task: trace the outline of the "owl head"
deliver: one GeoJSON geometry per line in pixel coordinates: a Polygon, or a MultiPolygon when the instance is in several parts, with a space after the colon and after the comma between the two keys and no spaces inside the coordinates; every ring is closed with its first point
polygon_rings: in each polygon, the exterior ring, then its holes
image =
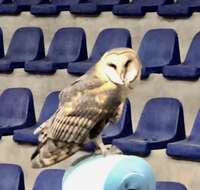
{"type": "Polygon", "coordinates": [[[127,48],[117,48],[106,52],[102,57],[95,67],[97,73],[101,79],[111,82],[119,86],[121,86],[130,87],[133,82],[139,77],[140,69],[140,62],[135,51],[133,49],[127,48]]]}

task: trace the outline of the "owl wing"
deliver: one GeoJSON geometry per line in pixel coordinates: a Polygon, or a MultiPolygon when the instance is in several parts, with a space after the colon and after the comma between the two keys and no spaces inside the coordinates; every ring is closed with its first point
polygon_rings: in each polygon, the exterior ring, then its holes
{"type": "Polygon", "coordinates": [[[116,109],[119,105],[121,103],[119,99],[119,93],[115,90],[107,88],[106,87],[106,91],[99,91],[99,89],[102,89],[102,84],[95,86],[93,82],[91,86],[82,92],[78,89],[76,92],[72,90],[73,92],[70,97],[65,96],[66,101],[61,104],[56,112],[50,119],[50,120],[43,124],[44,127],[40,130],[40,141],[43,142],[48,138],[65,142],[70,143],[82,144],[87,137],[88,137],[90,132],[95,125],[103,120],[107,120],[112,117],[116,109]]]}

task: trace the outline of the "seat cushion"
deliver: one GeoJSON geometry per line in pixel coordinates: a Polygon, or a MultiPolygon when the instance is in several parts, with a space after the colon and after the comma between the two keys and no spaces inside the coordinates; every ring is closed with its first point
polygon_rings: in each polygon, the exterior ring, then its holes
{"type": "Polygon", "coordinates": [[[145,11],[143,10],[141,6],[137,6],[130,4],[125,4],[121,5],[118,5],[114,6],[112,11],[113,13],[114,14],[120,16],[143,16],[145,15],[145,11]]]}
{"type": "Polygon", "coordinates": [[[82,75],[86,73],[96,62],[95,60],[85,60],[87,61],[76,62],[70,63],[69,62],[68,67],[67,69],[68,73],[76,75],[82,75]]]}
{"type": "Polygon", "coordinates": [[[121,132],[119,128],[120,127],[118,127],[115,125],[109,125],[108,127],[104,128],[104,130],[102,132],[102,136],[104,144],[111,144],[113,139],[115,138],[113,137],[118,138],[116,137],[120,136],[120,132],[121,132]]]}
{"type": "Polygon", "coordinates": [[[1,4],[0,9],[0,14],[20,14],[21,10],[20,10],[19,6],[18,6],[15,4],[1,4]]]}
{"type": "Polygon", "coordinates": [[[40,5],[33,5],[31,8],[31,14],[35,15],[39,15],[37,16],[42,15],[40,16],[45,15],[43,16],[48,15],[57,15],[61,12],[60,11],[58,7],[58,6],[51,4],[44,4],[40,5]]]}
{"type": "Polygon", "coordinates": [[[180,64],[179,65],[167,66],[164,67],[163,72],[164,77],[171,79],[190,80],[194,80],[199,78],[200,73],[200,69],[193,66],[186,65],[180,64]]]}
{"type": "Polygon", "coordinates": [[[5,135],[9,135],[13,134],[14,130],[19,129],[21,129],[25,128],[23,121],[18,121],[18,119],[11,118],[7,119],[4,119],[4,121],[1,117],[0,120],[1,120],[0,127],[0,134],[5,135]]]}
{"type": "Polygon", "coordinates": [[[39,125],[38,126],[37,124],[33,126],[25,129],[15,130],[13,136],[13,140],[20,143],[27,143],[34,144],[38,144],[38,135],[34,135],[33,133],[35,130],[39,125]]]}
{"type": "Polygon", "coordinates": [[[173,5],[168,5],[160,6],[157,11],[158,15],[165,17],[190,17],[192,14],[192,12],[190,8],[189,7],[178,4],[171,4],[173,5]]]}
{"type": "MultiPolygon", "coordinates": [[[[113,6],[116,5],[120,4],[120,1],[113,1],[115,2],[111,1],[100,1],[99,3],[98,1],[98,6],[101,11],[112,11],[113,6]]],[[[123,2],[122,0],[121,4],[123,2]]]]}
{"type": "Polygon", "coordinates": [[[145,67],[143,66],[141,70],[141,79],[145,79],[148,78],[151,73],[162,73],[163,67],[164,66],[159,66],[145,67]]]}
{"type": "Polygon", "coordinates": [[[169,143],[167,146],[167,155],[179,158],[187,159],[192,160],[200,160],[200,142],[194,142],[187,139],[188,140],[178,141],[180,142],[169,143]]]}
{"type": "Polygon", "coordinates": [[[74,4],[70,6],[70,12],[73,14],[93,14],[91,15],[95,14],[99,14],[100,12],[100,11],[97,5],[92,3],[81,3],[79,4],[74,4]]]}
{"type": "Polygon", "coordinates": [[[49,60],[43,60],[45,59],[41,60],[31,61],[25,63],[24,69],[26,72],[40,74],[51,74],[55,72],[57,70],[54,67],[53,62],[52,62],[49,60]]]}
{"type": "Polygon", "coordinates": [[[148,147],[148,143],[144,140],[140,138],[137,138],[133,136],[129,136],[124,138],[114,139],[112,142],[112,144],[119,148],[124,154],[134,154],[139,155],[146,156],[150,154],[150,148],[148,147]]]}
{"type": "Polygon", "coordinates": [[[13,69],[11,65],[11,61],[10,60],[2,59],[0,61],[0,72],[13,72],[14,69],[13,69]]]}

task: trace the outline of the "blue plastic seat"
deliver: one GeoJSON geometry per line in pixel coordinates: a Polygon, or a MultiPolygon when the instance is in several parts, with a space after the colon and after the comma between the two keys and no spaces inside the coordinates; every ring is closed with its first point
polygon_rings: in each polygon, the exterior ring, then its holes
{"type": "Polygon", "coordinates": [[[31,14],[39,16],[58,15],[61,11],[68,11],[70,7],[72,4],[76,4],[80,2],[80,0],[53,0],[50,2],[45,4],[39,5],[33,5],[31,8],[31,14]]]}
{"type": "Polygon", "coordinates": [[[77,75],[81,75],[87,72],[101,57],[105,52],[111,49],[116,48],[123,47],[127,47],[131,48],[131,37],[130,33],[127,29],[119,28],[109,28],[102,31],[101,31],[97,38],[92,50],[92,52],[89,58],[83,61],[79,62],[69,63],[68,68],[68,73],[77,75]]]}
{"type": "Polygon", "coordinates": [[[132,125],[131,107],[130,102],[127,98],[124,106],[122,114],[119,121],[116,127],[116,124],[112,123],[102,131],[102,137],[104,144],[111,144],[113,139],[124,137],[128,136],[129,135],[133,134],[132,125]]]}
{"type": "MultiPolygon", "coordinates": [[[[125,104],[123,108],[122,114],[120,118],[118,123],[109,124],[102,132],[102,139],[104,144],[111,144],[113,140],[113,139],[125,137],[133,134],[132,120],[131,113],[131,108],[130,101],[127,99],[126,98],[125,104]]],[[[92,142],[90,143],[85,144],[83,149],[90,152],[94,151],[96,149],[96,145],[92,142]]]]}
{"type": "Polygon", "coordinates": [[[176,182],[162,181],[158,181],[156,185],[156,190],[187,190],[187,189],[183,184],[176,182]]]}
{"type": "Polygon", "coordinates": [[[177,34],[173,29],[152,29],[154,30],[149,30],[144,36],[140,45],[138,53],[141,61],[142,66],[141,75],[141,79],[145,79],[149,77],[150,74],[155,73],[162,73],[163,67],[167,65],[172,65],[180,63],[180,59],[179,44],[177,34]]]}
{"type": "Polygon", "coordinates": [[[11,73],[16,68],[23,68],[26,61],[36,60],[42,58],[40,57],[44,57],[44,49],[43,38],[43,34],[41,29],[36,27],[23,27],[25,28],[20,28],[16,30],[12,38],[7,51],[6,55],[0,59],[0,72],[7,73],[11,73]]]}
{"type": "Polygon", "coordinates": [[[187,55],[183,63],[171,66],[165,66],[163,70],[163,76],[169,79],[188,80],[196,80],[199,78],[200,74],[200,64],[199,59],[200,61],[200,55],[198,49],[200,45],[200,33],[199,31],[194,37],[189,48],[187,55]]]}
{"type": "Polygon", "coordinates": [[[13,3],[12,0],[6,0],[2,5],[0,2],[0,14],[19,14],[23,11],[30,11],[30,7],[33,5],[38,5],[44,3],[49,1],[47,0],[27,0],[29,1],[25,0],[13,0],[13,3]]]}
{"type": "Polygon", "coordinates": [[[181,17],[189,17],[194,13],[192,12],[200,11],[200,0],[192,0],[194,1],[188,0],[177,0],[177,2],[173,4],[165,5],[159,7],[157,12],[159,16],[176,18],[181,17]]]}
{"type": "Polygon", "coordinates": [[[147,102],[141,115],[138,126],[136,130],[133,135],[124,138],[114,139],[111,143],[121,149],[123,153],[128,154],[137,154],[145,156],[149,155],[152,149],[161,149],[166,147],[169,142],[173,142],[175,141],[184,139],[185,137],[184,119],[183,110],[181,103],[177,99],[171,98],[153,98],[147,102]]]}
{"type": "Polygon", "coordinates": [[[57,31],[54,36],[50,45],[47,56],[39,60],[32,61],[28,61],[26,62],[24,67],[25,71],[30,73],[47,74],[51,74],[55,73],[57,69],[62,69],[67,68],[69,62],[71,63],[79,61],[81,61],[87,58],[86,36],[84,30],[81,28],[76,27],[78,28],[73,27],[75,28],[62,28],[57,31]]]}
{"type": "Polygon", "coordinates": [[[79,2],[81,3],[71,5],[70,8],[70,12],[73,14],[84,14],[88,15],[99,14],[100,12],[107,11],[111,11],[114,5],[122,4],[130,2],[127,0],[106,0],[102,1],[96,0],[86,0],[84,1],[79,2]]]}
{"type": "Polygon", "coordinates": [[[0,164],[0,189],[3,190],[25,190],[24,180],[24,176],[22,168],[20,166],[13,164],[0,164]]]}
{"type": "Polygon", "coordinates": [[[62,181],[64,174],[65,170],[57,169],[45,169],[47,170],[43,170],[38,176],[34,184],[34,186],[32,190],[62,190],[62,181]]]}
{"type": "Polygon", "coordinates": [[[195,160],[199,161],[200,159],[200,110],[199,110],[194,123],[193,128],[190,135],[187,139],[180,141],[172,143],[169,143],[167,147],[167,155],[177,158],[189,160],[195,160]]]}
{"type": "Polygon", "coordinates": [[[38,127],[44,122],[52,116],[52,115],[57,109],[59,102],[59,97],[58,99],[59,93],[59,91],[55,91],[55,92],[50,93],[46,98],[44,103],[39,117],[38,122],[31,127],[24,129],[16,130],[14,131],[13,140],[17,142],[22,143],[38,144],[38,135],[34,135],[33,133],[36,128],[38,127]]]}
{"type": "Polygon", "coordinates": [[[168,4],[173,2],[173,0],[134,0],[130,2],[130,3],[122,5],[116,5],[114,6],[112,11],[113,13],[114,14],[118,16],[140,16],[138,17],[143,16],[148,12],[153,12],[157,11],[158,6],[168,4]]]}
{"type": "Polygon", "coordinates": [[[14,130],[21,129],[32,126],[35,122],[35,116],[33,98],[32,93],[29,89],[25,88],[9,88],[5,90],[4,90],[0,97],[0,134],[3,135],[9,135],[13,134],[14,130]]]}

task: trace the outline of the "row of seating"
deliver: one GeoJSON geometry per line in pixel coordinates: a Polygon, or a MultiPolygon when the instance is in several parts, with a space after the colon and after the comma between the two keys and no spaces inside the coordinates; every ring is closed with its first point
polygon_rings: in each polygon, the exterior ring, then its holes
{"type": "MultiPolygon", "coordinates": [[[[30,89],[24,88],[8,88],[1,93],[0,100],[0,137],[4,135],[12,135],[14,132],[13,139],[17,142],[24,142],[34,144],[38,144],[38,136],[33,134],[34,130],[50,117],[56,110],[58,106],[59,100],[59,91],[56,91],[49,94],[46,99],[43,106],[38,120],[36,121],[33,96],[30,89]]],[[[111,143],[114,138],[123,137],[132,134],[132,127],[130,102],[127,100],[124,108],[123,113],[118,124],[114,125],[111,124],[104,132],[103,138],[105,143],[111,143]],[[125,129],[124,125],[128,125],[125,129]]]]}
{"type": "MultiPolygon", "coordinates": [[[[130,32],[124,28],[108,28],[101,31],[98,36],[94,44],[91,54],[88,57],[87,53],[86,36],[84,30],[81,28],[60,28],[55,34],[49,46],[48,52],[45,57],[43,33],[41,29],[36,27],[26,27],[17,29],[12,38],[7,51],[6,55],[4,55],[3,35],[1,30],[0,33],[0,73],[11,73],[16,68],[24,68],[25,71],[29,73],[40,74],[51,74],[55,73],[57,69],[63,69],[67,68],[68,73],[76,75],[81,75],[88,71],[100,58],[105,52],[113,48],[122,47],[132,48],[131,36],[130,32]]],[[[200,44],[200,32],[195,35],[192,41],[185,59],[181,65],[178,35],[174,29],[154,29],[148,31],[144,36],[141,42],[138,53],[142,66],[141,79],[147,79],[151,73],[162,73],[168,79],[193,80],[197,80],[200,75],[200,67],[198,47],[200,44]]]]}
{"type": "MultiPolygon", "coordinates": [[[[0,189],[5,190],[25,190],[24,179],[24,174],[22,169],[20,166],[13,164],[0,164],[0,189]]],[[[66,170],[58,169],[46,169],[41,172],[37,177],[34,183],[32,190],[61,190],[62,188],[62,181],[65,171],[66,170]]],[[[175,182],[165,181],[158,181],[156,185],[156,190],[187,190],[187,189],[183,184],[175,182]]]]}
{"type": "Polygon", "coordinates": [[[131,37],[129,31],[125,29],[121,28],[112,29],[112,28],[103,30],[99,35],[96,41],[92,52],[90,57],[87,56],[86,40],[85,31],[81,28],[62,28],[58,30],[55,34],[49,47],[47,55],[45,56],[43,33],[41,29],[36,27],[26,27],[17,29],[12,38],[7,51],[6,55],[4,55],[4,51],[3,38],[2,31],[0,31],[0,72],[7,73],[11,73],[16,68],[24,68],[25,71],[31,73],[50,74],[54,73],[58,69],[62,69],[67,68],[69,64],[69,72],[76,74],[82,74],[86,72],[91,66],[99,60],[103,53],[110,49],[118,47],[131,47],[131,37]],[[85,60],[84,64],[80,63],[85,60]]]}
{"type": "MultiPolygon", "coordinates": [[[[122,150],[123,153],[128,154],[137,154],[145,156],[149,155],[152,149],[158,149],[167,148],[167,154],[171,156],[180,157],[185,159],[198,160],[200,159],[200,155],[198,150],[200,150],[200,138],[198,134],[199,128],[198,124],[200,121],[200,111],[198,114],[196,119],[190,136],[186,140],[183,109],[181,104],[177,99],[171,98],[156,98],[148,101],[145,106],[143,111],[137,128],[134,133],[132,129],[131,110],[129,99],[127,99],[120,119],[117,124],[111,124],[103,130],[102,135],[104,144],[113,144],[122,150]]],[[[35,118],[33,98],[31,91],[25,88],[9,88],[4,91],[0,97],[0,136],[5,135],[13,135],[14,142],[25,143],[38,144],[38,136],[33,134],[34,130],[50,117],[57,109],[59,92],[53,92],[48,95],[45,101],[38,120],[37,123],[35,118]]],[[[96,147],[91,143],[85,145],[84,150],[93,151],[96,147]]]]}
{"type": "Polygon", "coordinates": [[[30,1],[22,0],[0,0],[0,14],[19,14],[23,11],[30,11],[34,15],[58,15],[62,11],[69,11],[73,14],[85,14],[94,15],[99,14],[104,11],[112,11],[114,15],[123,16],[144,16],[148,12],[156,12],[157,10],[158,15],[166,17],[187,17],[191,16],[193,12],[196,12],[200,10],[200,0],[190,1],[192,0],[176,0],[178,1],[171,0],[134,0],[129,2],[129,0],[28,0],[30,1]]]}

